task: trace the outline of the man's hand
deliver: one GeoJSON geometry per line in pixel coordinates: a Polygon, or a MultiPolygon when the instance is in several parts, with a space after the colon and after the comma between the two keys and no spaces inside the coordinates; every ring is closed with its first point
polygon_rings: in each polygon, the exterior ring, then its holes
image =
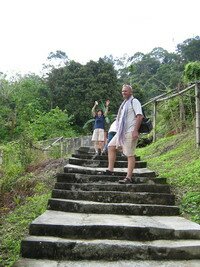
{"type": "Polygon", "coordinates": [[[133,140],[137,140],[139,137],[139,132],[136,130],[135,129],[132,133],[132,138],[133,140]]]}
{"type": "Polygon", "coordinates": [[[95,100],[95,106],[99,105],[98,104],[97,100],[96,102],[95,100]]]}

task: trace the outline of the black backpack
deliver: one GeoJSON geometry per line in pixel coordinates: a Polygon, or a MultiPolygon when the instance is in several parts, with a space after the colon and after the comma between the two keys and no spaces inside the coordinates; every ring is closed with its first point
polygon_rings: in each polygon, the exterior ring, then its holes
{"type": "MultiPolygon", "coordinates": [[[[145,114],[144,110],[142,107],[142,112],[144,117],[143,117],[140,127],[138,131],[140,132],[138,133],[142,133],[146,134],[150,133],[153,128],[152,122],[151,119],[146,117],[145,114]]],[[[132,98],[131,104],[134,112],[135,112],[132,102],[133,100],[132,98]]]]}

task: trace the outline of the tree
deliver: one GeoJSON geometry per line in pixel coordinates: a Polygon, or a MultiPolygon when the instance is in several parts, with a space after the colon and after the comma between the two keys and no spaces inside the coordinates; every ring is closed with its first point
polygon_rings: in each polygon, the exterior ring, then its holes
{"type": "Polygon", "coordinates": [[[115,71],[112,63],[108,62],[101,58],[97,62],[93,61],[88,62],[86,65],[82,65],[74,61],[70,61],[65,67],[54,69],[50,72],[47,80],[51,93],[52,108],[58,107],[63,110],[66,109],[69,114],[73,114],[74,116],[75,125],[81,128],[84,124],[90,117],[91,112],[91,108],[95,100],[101,101],[102,99],[103,103],[106,99],[111,99],[111,109],[115,112],[121,99],[120,92],[117,80],[116,71],[115,71]]]}
{"type": "Polygon", "coordinates": [[[43,140],[54,137],[58,137],[62,136],[67,137],[71,137],[75,135],[75,131],[72,128],[73,116],[68,116],[68,115],[66,111],[61,111],[57,106],[56,108],[46,113],[46,112],[41,113],[37,115],[31,124],[30,122],[27,128],[33,137],[38,140],[43,140]]]}
{"type": "Polygon", "coordinates": [[[4,139],[6,138],[7,140],[12,139],[16,137],[23,132],[27,124],[33,120],[37,115],[38,113],[43,112],[49,110],[50,105],[49,102],[49,96],[47,87],[44,80],[37,75],[31,74],[32,75],[18,76],[18,80],[13,82],[2,78],[0,82],[1,86],[0,95],[1,93],[0,102],[0,114],[1,130],[0,136],[4,139]]]}
{"type": "Polygon", "coordinates": [[[157,47],[153,49],[149,54],[149,56],[157,60],[161,63],[163,63],[165,59],[168,54],[168,51],[164,49],[161,47],[157,47]]]}
{"type": "Polygon", "coordinates": [[[194,62],[190,62],[185,66],[184,73],[184,78],[186,82],[191,82],[200,81],[200,61],[196,61],[194,62]]]}
{"type": "Polygon", "coordinates": [[[57,69],[61,67],[63,67],[68,64],[69,60],[69,59],[65,52],[61,51],[62,50],[58,50],[55,52],[50,52],[47,58],[47,62],[43,64],[43,68],[44,76],[46,77],[47,74],[53,69],[57,69]]]}
{"type": "Polygon", "coordinates": [[[183,60],[187,62],[192,61],[200,61],[200,36],[196,36],[195,38],[191,38],[187,39],[182,43],[177,45],[177,50],[178,52],[181,56],[183,60]]]}

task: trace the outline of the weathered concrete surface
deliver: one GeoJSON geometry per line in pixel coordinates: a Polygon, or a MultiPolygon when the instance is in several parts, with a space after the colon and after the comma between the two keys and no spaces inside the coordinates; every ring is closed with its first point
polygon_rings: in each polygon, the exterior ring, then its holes
{"type": "Polygon", "coordinates": [[[181,217],[173,216],[174,217],[166,216],[131,216],[123,215],[101,214],[93,214],[62,212],[48,210],[32,222],[30,226],[30,233],[33,235],[53,235],[62,237],[69,237],[67,236],[78,238],[78,236],[85,239],[91,238],[95,238],[99,239],[104,238],[134,240],[149,240],[166,238],[167,239],[200,239],[200,225],[189,221],[181,217]]]}
{"type": "MultiPolygon", "coordinates": [[[[108,164],[108,160],[97,160],[96,158],[92,159],[89,159],[75,158],[72,157],[68,159],[69,164],[77,165],[80,166],[97,167],[106,167],[107,169],[108,164]]],[[[115,167],[120,168],[126,168],[127,166],[127,161],[119,161],[119,160],[115,162],[115,167]]],[[[135,168],[146,168],[148,163],[140,161],[136,161],[135,166],[135,168]]]]}
{"type": "Polygon", "coordinates": [[[57,237],[39,236],[30,236],[22,241],[21,248],[23,257],[42,259],[65,260],[63,259],[74,260],[133,260],[131,259],[138,260],[179,260],[184,258],[185,260],[194,259],[200,259],[200,240],[163,240],[147,241],[143,242],[139,241],[109,240],[106,239],[102,240],[90,240],[66,239],[57,237]]]}
{"type": "MultiPolygon", "coordinates": [[[[72,172],[64,173],[58,173],[57,176],[57,182],[77,183],[98,183],[105,184],[111,182],[116,184],[119,185],[118,181],[124,177],[125,176],[123,173],[111,175],[106,175],[100,174],[99,174],[98,170],[93,173],[83,173],[85,172],[81,173],[73,172],[75,171],[73,168],[72,172]]],[[[142,183],[155,185],[153,184],[166,184],[166,178],[162,178],[148,177],[142,176],[138,177],[138,176],[132,178],[134,184],[138,184],[142,183]]]]}
{"type": "Polygon", "coordinates": [[[73,183],[68,183],[64,182],[60,183],[56,182],[54,189],[59,189],[77,191],[114,191],[135,192],[142,192],[163,193],[170,193],[170,187],[169,185],[157,184],[123,184],[108,182],[103,184],[95,183],[96,182],[90,183],[81,183],[77,184],[73,183]]]}
{"type": "Polygon", "coordinates": [[[134,192],[102,191],[75,191],[67,190],[53,189],[52,194],[52,198],[62,198],[66,199],[83,200],[87,200],[100,202],[117,203],[122,203],[126,202],[138,204],[151,204],[170,205],[174,205],[175,203],[175,199],[174,195],[162,193],[140,192],[134,192]]]}
{"type": "MultiPolygon", "coordinates": [[[[66,170],[71,169],[73,170],[78,172],[77,173],[82,170],[83,171],[90,171],[94,173],[96,172],[105,173],[105,172],[107,168],[99,167],[93,167],[79,166],[71,164],[68,164],[64,166],[64,171],[68,171],[66,170]]],[[[150,170],[147,168],[135,168],[133,174],[133,176],[146,176],[155,177],[155,172],[150,170]]],[[[116,168],[114,169],[115,173],[118,173],[122,175],[125,175],[127,171],[127,168],[116,168]]]]}
{"type": "MultiPolygon", "coordinates": [[[[70,164],[65,165],[64,172],[57,175],[57,182],[52,194],[53,198],[49,200],[48,206],[49,210],[34,220],[30,226],[30,236],[23,240],[21,247],[22,256],[40,260],[25,259],[20,261],[16,267],[41,267],[58,267],[73,266],[77,267],[100,266],[123,266],[154,267],[163,266],[180,267],[199,266],[200,260],[200,225],[191,222],[181,217],[175,216],[180,210],[174,204],[174,196],[170,194],[170,190],[165,178],[156,178],[156,174],[143,166],[137,166],[142,168],[136,168],[133,176],[134,184],[121,185],[117,182],[126,175],[127,168],[115,168],[114,176],[104,174],[106,168],[96,167],[97,163],[101,166],[107,166],[106,156],[93,156],[94,149],[89,147],[82,147],[76,153],[70,164]],[[79,163],[87,166],[78,166],[79,163]],[[50,259],[44,261],[41,259],[50,259]]],[[[118,154],[119,166],[126,167],[126,159],[118,154]]]]}
{"type": "MultiPolygon", "coordinates": [[[[95,155],[95,151],[94,147],[89,146],[87,147],[79,147],[79,148],[75,150],[75,154],[82,155],[90,155],[94,156],[95,155]]],[[[116,154],[117,156],[121,156],[123,154],[119,151],[117,151],[116,154]]],[[[138,157],[137,154],[136,157],[138,157]]]]}
{"type": "MultiPolygon", "coordinates": [[[[91,153],[92,154],[87,153],[89,154],[72,154],[72,157],[76,158],[87,159],[103,160],[108,160],[108,156],[106,155],[95,155],[91,153]]],[[[125,156],[118,156],[120,155],[116,156],[116,160],[119,161],[117,160],[122,161],[126,161],[127,163],[127,157],[125,156]]],[[[140,156],[135,156],[136,161],[140,161],[140,156]]]]}
{"type": "Polygon", "coordinates": [[[49,199],[48,204],[48,209],[53,210],[69,212],[86,213],[110,214],[141,215],[147,215],[151,216],[155,215],[164,216],[172,216],[179,215],[179,207],[175,206],[142,204],[120,203],[105,203],[89,201],[80,200],[59,199],[55,198],[53,199],[49,199]]]}
{"type": "Polygon", "coordinates": [[[12,267],[199,267],[200,265],[200,260],[175,261],[131,261],[133,260],[127,261],[115,261],[111,262],[103,261],[63,261],[40,260],[26,259],[22,259],[16,264],[12,267]]]}

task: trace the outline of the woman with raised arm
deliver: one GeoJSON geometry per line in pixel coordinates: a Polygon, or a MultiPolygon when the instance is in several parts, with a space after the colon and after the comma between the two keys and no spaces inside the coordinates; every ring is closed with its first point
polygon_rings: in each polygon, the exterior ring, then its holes
{"type": "Polygon", "coordinates": [[[105,118],[107,115],[108,111],[108,107],[110,103],[110,102],[108,99],[106,102],[106,108],[104,114],[102,109],[98,109],[96,112],[95,110],[97,105],[98,107],[98,103],[96,100],[92,110],[92,115],[95,119],[93,135],[92,136],[92,140],[94,143],[95,150],[96,154],[101,155],[103,150],[105,137],[104,133],[105,127],[105,118]]]}

